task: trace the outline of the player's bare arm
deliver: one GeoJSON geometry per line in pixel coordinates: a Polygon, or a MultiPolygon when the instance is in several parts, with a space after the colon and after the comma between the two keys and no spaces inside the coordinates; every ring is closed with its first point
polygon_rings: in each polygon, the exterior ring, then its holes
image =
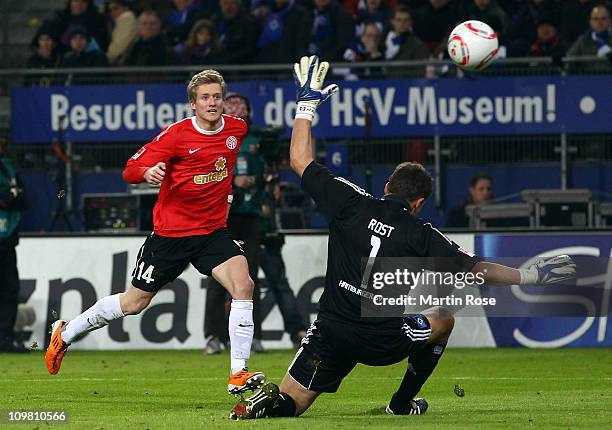
{"type": "Polygon", "coordinates": [[[325,62],[320,63],[317,56],[303,57],[294,66],[294,72],[296,80],[300,87],[298,91],[295,123],[292,132],[290,148],[290,161],[292,169],[301,177],[305,169],[313,160],[311,130],[312,122],[318,106],[338,91],[338,85],[332,84],[322,89],[323,82],[329,69],[329,63],[325,62]]]}
{"type": "Polygon", "coordinates": [[[300,178],[307,166],[313,161],[312,151],[311,130],[311,121],[304,119],[296,119],[292,133],[290,149],[290,159],[291,167],[300,178]]]}

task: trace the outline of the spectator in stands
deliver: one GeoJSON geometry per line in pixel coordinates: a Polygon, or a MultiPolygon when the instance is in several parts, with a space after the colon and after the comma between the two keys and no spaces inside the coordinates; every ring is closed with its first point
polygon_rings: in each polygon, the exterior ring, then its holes
{"type": "Polygon", "coordinates": [[[106,55],[98,49],[97,45],[90,45],[91,39],[88,31],[82,27],[74,27],[69,34],[70,51],[64,54],[59,66],[63,68],[79,68],[102,67],[108,66],[108,61],[106,55]]]}
{"type": "MultiPolygon", "coordinates": [[[[168,0],[133,0],[136,4],[134,8],[135,11],[153,10],[157,13],[163,23],[169,15],[175,10],[172,1],[168,0]]],[[[217,3],[213,0],[203,0],[207,4],[211,4],[215,5],[217,3]]]]}
{"type": "Polygon", "coordinates": [[[594,0],[564,0],[562,4],[561,29],[560,34],[563,40],[569,44],[574,43],[579,36],[586,32],[589,27],[589,19],[591,11],[598,1],[594,0]]]}
{"type": "Polygon", "coordinates": [[[257,22],[254,18],[243,11],[239,0],[219,0],[220,13],[215,20],[215,25],[218,30],[222,49],[220,63],[225,64],[246,64],[255,58],[259,31],[257,22]]]}
{"type": "Polygon", "coordinates": [[[382,33],[386,33],[388,29],[391,11],[387,6],[384,0],[361,0],[358,5],[355,28],[356,36],[359,37],[363,34],[365,24],[372,22],[376,23],[382,33]]]}
{"type": "Polygon", "coordinates": [[[429,51],[422,41],[413,34],[413,23],[411,10],[404,6],[399,6],[394,10],[391,22],[391,30],[387,35],[385,42],[385,58],[388,60],[410,60],[423,59],[429,57],[429,51]]]}
{"type": "Polygon", "coordinates": [[[344,59],[348,62],[375,61],[382,60],[384,59],[383,48],[383,33],[376,22],[368,22],[363,25],[362,33],[347,50],[344,55],[344,59]]]}
{"type": "Polygon", "coordinates": [[[47,31],[42,30],[37,32],[32,41],[31,46],[33,53],[27,61],[26,67],[40,69],[54,68],[58,66],[59,62],[59,56],[57,52],[57,45],[51,34],[47,31]]]}
{"type": "MultiPolygon", "coordinates": [[[[612,30],[611,7],[604,3],[599,3],[593,7],[590,16],[590,28],[586,33],[579,37],[569,50],[567,56],[590,56],[607,57],[612,58],[612,30]]],[[[585,68],[590,65],[584,64],[585,68]]]]}
{"type": "Polygon", "coordinates": [[[217,63],[221,51],[221,47],[216,29],[214,25],[211,21],[202,19],[196,22],[191,31],[188,37],[181,55],[183,64],[198,65],[214,64],[217,63]]]}
{"type": "Polygon", "coordinates": [[[106,20],[98,11],[92,0],[67,0],[65,9],[54,12],[51,17],[45,20],[41,27],[50,33],[54,39],[59,41],[59,47],[62,52],[69,50],[70,40],[69,34],[72,28],[77,27],[85,28],[88,32],[91,38],[92,43],[97,45],[102,51],[106,51],[108,43],[108,34],[106,20]]]}
{"type": "Polygon", "coordinates": [[[262,30],[259,36],[258,43],[259,53],[257,57],[258,62],[265,63],[291,63],[305,54],[308,42],[308,28],[304,25],[307,12],[303,7],[297,4],[296,0],[271,0],[268,7],[261,8],[260,13],[261,26],[262,30]]]}
{"type": "Polygon", "coordinates": [[[161,20],[159,16],[155,11],[149,10],[142,12],[138,18],[138,38],[134,44],[128,49],[125,59],[125,64],[129,66],[162,66],[174,64],[174,57],[170,51],[166,37],[161,33],[161,20]]]}
{"type": "Polygon", "coordinates": [[[492,191],[493,181],[490,175],[484,174],[478,174],[472,178],[468,192],[468,196],[465,202],[453,208],[449,211],[445,227],[462,228],[469,228],[469,217],[466,215],[465,210],[467,205],[478,205],[487,203],[492,199],[493,193],[492,191]]]}
{"type": "MultiPolygon", "coordinates": [[[[348,62],[361,62],[365,61],[370,62],[384,60],[383,38],[383,34],[376,22],[369,22],[364,25],[362,33],[344,53],[344,60],[348,62]]],[[[380,77],[383,73],[380,67],[369,67],[367,68],[343,69],[335,68],[335,74],[340,75],[344,75],[344,80],[355,80],[359,78],[372,77],[380,77]]]]}
{"type": "Polygon", "coordinates": [[[111,40],[107,52],[107,57],[110,64],[114,65],[123,63],[125,54],[130,46],[134,43],[138,36],[137,21],[133,12],[129,7],[131,2],[128,0],[109,0],[108,5],[108,13],[112,26],[111,40]]]}
{"type": "Polygon", "coordinates": [[[353,40],[355,32],[354,23],[350,14],[335,0],[314,0],[315,7],[309,14],[307,28],[312,29],[309,37],[308,54],[313,55],[318,55],[322,60],[329,61],[342,61],[343,55],[353,40]]]}
{"type": "Polygon", "coordinates": [[[459,2],[451,2],[448,0],[430,0],[429,4],[416,9],[414,15],[414,32],[416,36],[422,40],[431,52],[435,54],[440,50],[445,50],[444,42],[452,29],[465,18],[463,7],[459,2]]]}
{"type": "Polygon", "coordinates": [[[475,19],[486,23],[492,27],[496,32],[500,36],[504,35],[509,23],[509,19],[506,13],[498,4],[495,0],[473,0],[473,3],[469,5],[467,10],[468,14],[468,19],[475,19]]]}
{"type": "Polygon", "coordinates": [[[168,15],[164,21],[167,38],[172,46],[176,46],[185,42],[194,23],[193,17],[199,16],[199,12],[202,6],[202,2],[199,0],[172,0],[174,8],[172,12],[168,15]]]}
{"type": "Polygon", "coordinates": [[[560,38],[559,30],[554,22],[544,19],[539,22],[537,29],[537,40],[533,43],[529,52],[529,56],[544,57],[552,57],[557,62],[559,62],[567,50],[567,45],[565,41],[560,38]]]}
{"type": "Polygon", "coordinates": [[[545,20],[553,23],[558,29],[560,24],[560,6],[558,0],[529,0],[519,6],[511,21],[505,36],[505,40],[507,40],[508,56],[520,56],[529,51],[530,47],[537,37],[537,26],[540,21],[545,20]]]}

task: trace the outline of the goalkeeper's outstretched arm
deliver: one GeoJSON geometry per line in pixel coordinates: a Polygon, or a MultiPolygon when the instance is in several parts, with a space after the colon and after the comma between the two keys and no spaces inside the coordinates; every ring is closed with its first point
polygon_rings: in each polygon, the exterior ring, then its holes
{"type": "Polygon", "coordinates": [[[299,177],[301,177],[305,169],[313,160],[313,154],[311,132],[312,122],[306,119],[296,118],[292,132],[290,148],[290,163],[291,167],[299,177]]]}
{"type": "Polygon", "coordinates": [[[553,284],[566,281],[575,277],[576,271],[576,265],[569,255],[561,255],[550,258],[541,260],[526,269],[517,269],[499,264],[484,261],[476,264],[472,269],[473,273],[482,273],[486,284],[496,284],[545,285],[553,284]]]}
{"type": "Polygon", "coordinates": [[[335,84],[322,88],[330,64],[326,62],[319,63],[317,56],[301,57],[299,63],[294,64],[294,73],[297,89],[297,101],[295,121],[292,132],[290,148],[290,163],[293,170],[301,177],[305,169],[313,160],[313,153],[311,133],[312,122],[318,106],[339,90],[335,84]]]}

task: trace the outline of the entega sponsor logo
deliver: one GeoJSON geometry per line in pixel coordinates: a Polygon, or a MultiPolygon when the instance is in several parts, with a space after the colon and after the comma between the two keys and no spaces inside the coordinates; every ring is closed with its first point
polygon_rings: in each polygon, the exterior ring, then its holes
{"type": "Polygon", "coordinates": [[[209,183],[214,181],[219,182],[228,176],[228,170],[226,167],[226,159],[223,157],[219,157],[215,163],[215,167],[216,171],[207,174],[194,176],[194,183],[201,185],[209,183]]]}

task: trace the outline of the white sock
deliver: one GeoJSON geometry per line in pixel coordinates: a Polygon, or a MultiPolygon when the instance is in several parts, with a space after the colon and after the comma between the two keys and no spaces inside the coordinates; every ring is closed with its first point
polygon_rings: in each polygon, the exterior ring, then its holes
{"type": "Polygon", "coordinates": [[[231,308],[229,316],[229,329],[231,356],[231,372],[232,374],[246,367],[246,363],[250,356],[252,340],[254,334],[253,311],[253,300],[232,300],[231,304],[231,308]]]}
{"type": "Polygon", "coordinates": [[[61,336],[65,343],[71,343],[92,331],[108,325],[113,320],[124,317],[124,313],[121,309],[120,302],[120,293],[114,295],[105,297],[99,300],[91,307],[68,323],[62,331],[61,336]]]}

